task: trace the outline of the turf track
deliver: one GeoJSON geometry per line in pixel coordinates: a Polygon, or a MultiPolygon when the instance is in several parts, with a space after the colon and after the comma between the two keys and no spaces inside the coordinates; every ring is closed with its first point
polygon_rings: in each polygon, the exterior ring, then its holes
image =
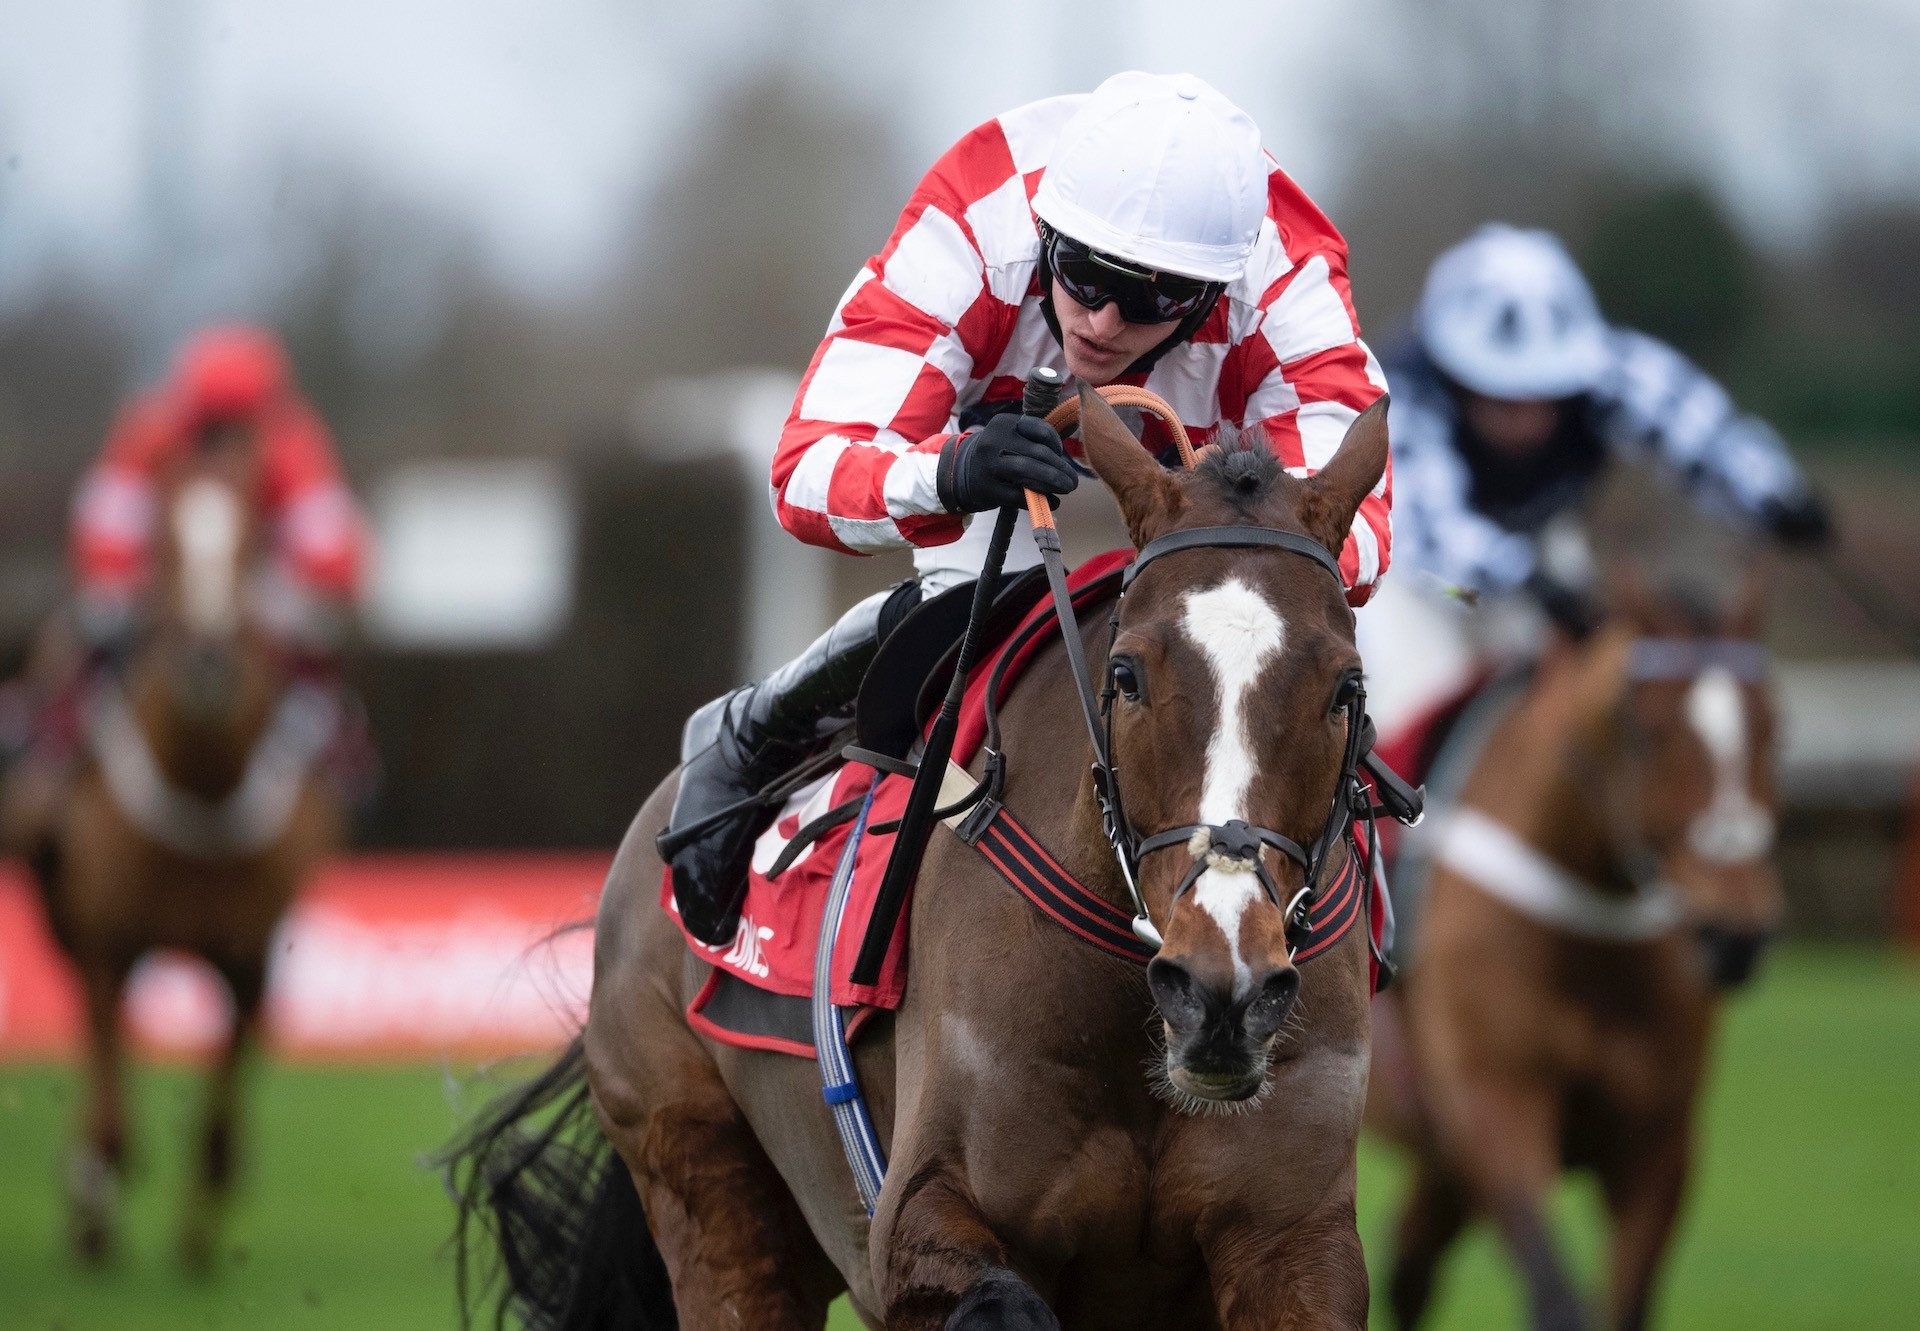
{"type": "MultiPolygon", "coordinates": [[[[82,1278],[65,1262],[57,1240],[57,1139],[71,1111],[72,1081],[64,1069],[0,1066],[0,1326],[10,1331],[173,1331],[177,1328],[438,1328],[452,1325],[451,1271],[442,1246],[449,1215],[436,1181],[413,1164],[453,1126],[444,1074],[428,1068],[266,1068],[258,1079],[251,1177],[230,1232],[225,1269],[210,1283],[183,1279],[171,1263],[172,1191],[184,1168],[182,1125],[191,1119],[193,1083],[175,1068],[140,1075],[139,1175],[130,1198],[130,1233],[120,1266],[102,1277],[82,1278]]],[[[1920,964],[1871,953],[1800,950],[1781,956],[1756,993],[1736,1006],[1726,1032],[1707,1125],[1704,1171],[1668,1283],[1663,1324],[1675,1328],[1905,1328],[1920,1324],[1920,964]]],[[[1475,1238],[1450,1269],[1437,1327],[1480,1328],[1516,1325],[1512,1285],[1485,1240],[1475,1238]]],[[[1362,1227],[1372,1246],[1385,1232],[1396,1187],[1393,1161],[1372,1151],[1363,1158],[1362,1227]]],[[[1591,1197],[1576,1187],[1561,1201],[1577,1250],[1592,1268],[1591,1197]]]]}

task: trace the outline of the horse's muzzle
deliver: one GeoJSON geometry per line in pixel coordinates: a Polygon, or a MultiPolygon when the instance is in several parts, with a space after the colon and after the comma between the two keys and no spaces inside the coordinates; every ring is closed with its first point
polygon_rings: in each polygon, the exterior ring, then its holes
{"type": "Polygon", "coordinates": [[[1244,993],[1236,999],[1231,986],[1206,982],[1181,960],[1162,955],[1148,966],[1149,986],[1166,1028],[1168,1076],[1179,1090],[1205,1100],[1239,1101],[1257,1094],[1265,1079],[1269,1046],[1291,1012],[1299,991],[1299,971],[1291,964],[1255,969],[1244,993]]]}

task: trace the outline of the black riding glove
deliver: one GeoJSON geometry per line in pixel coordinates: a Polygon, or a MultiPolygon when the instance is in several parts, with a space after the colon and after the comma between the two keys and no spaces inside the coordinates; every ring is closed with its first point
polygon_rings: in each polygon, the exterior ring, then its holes
{"type": "Polygon", "coordinates": [[[1762,520],[1769,533],[1784,546],[1815,551],[1831,543],[1834,533],[1834,525],[1829,508],[1822,497],[1810,489],[1802,489],[1791,494],[1768,500],[1762,510],[1762,520]]]}
{"type": "Polygon", "coordinates": [[[949,441],[942,449],[935,479],[940,503],[951,513],[973,513],[1024,504],[1023,490],[1036,490],[1053,498],[1075,490],[1079,478],[1066,459],[1060,435],[1042,419],[1008,413],[994,417],[981,428],[949,441]]]}

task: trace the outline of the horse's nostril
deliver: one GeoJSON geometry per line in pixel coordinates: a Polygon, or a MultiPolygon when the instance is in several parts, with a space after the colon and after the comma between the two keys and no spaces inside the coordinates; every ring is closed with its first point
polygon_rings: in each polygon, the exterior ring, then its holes
{"type": "Polygon", "coordinates": [[[1257,978],[1244,1010],[1243,1025],[1248,1038],[1263,1042],[1277,1032],[1286,1020],[1298,995],[1300,980],[1298,969],[1289,964],[1271,970],[1257,978]]]}
{"type": "Polygon", "coordinates": [[[1186,966],[1177,960],[1162,956],[1154,959],[1148,966],[1148,982],[1157,1007],[1164,1019],[1177,1030],[1189,1030],[1205,1019],[1207,1008],[1204,993],[1186,966]]]}

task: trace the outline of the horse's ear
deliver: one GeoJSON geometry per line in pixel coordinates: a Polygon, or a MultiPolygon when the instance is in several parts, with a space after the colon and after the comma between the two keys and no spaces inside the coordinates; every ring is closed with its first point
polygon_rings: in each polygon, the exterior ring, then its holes
{"type": "Polygon", "coordinates": [[[1140,547],[1169,528],[1185,502],[1178,483],[1144,447],[1098,394],[1083,383],[1080,388],[1080,428],[1085,460],[1115,496],[1136,547],[1140,547]]]}
{"type": "Polygon", "coordinates": [[[1360,505],[1381,481],[1389,456],[1388,397],[1384,394],[1351,423],[1338,450],[1328,463],[1304,483],[1299,516],[1308,533],[1336,554],[1342,549],[1360,505]]]}

